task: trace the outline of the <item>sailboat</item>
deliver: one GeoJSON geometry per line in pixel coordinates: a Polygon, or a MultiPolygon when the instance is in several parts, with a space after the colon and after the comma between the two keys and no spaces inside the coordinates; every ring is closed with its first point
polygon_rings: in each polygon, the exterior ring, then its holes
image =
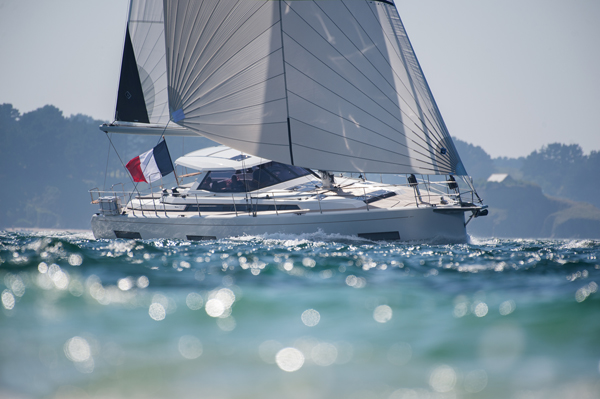
{"type": "Polygon", "coordinates": [[[296,234],[319,232],[352,236],[375,240],[464,242],[467,238],[466,226],[472,219],[487,214],[449,134],[394,4],[385,0],[271,1],[263,0],[131,0],[114,123],[100,126],[104,132],[174,136],[204,136],[221,145],[194,150],[174,161],[188,173],[178,176],[175,187],[162,187],[148,193],[91,190],[92,201],[101,205],[91,222],[95,238],[105,238],[206,240],[245,235],[285,233],[296,234]]]}

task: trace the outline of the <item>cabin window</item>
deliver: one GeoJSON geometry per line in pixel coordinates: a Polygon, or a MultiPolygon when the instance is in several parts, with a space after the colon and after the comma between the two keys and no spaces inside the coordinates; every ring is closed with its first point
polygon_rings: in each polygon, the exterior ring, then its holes
{"type": "Polygon", "coordinates": [[[276,162],[271,162],[242,170],[238,170],[234,172],[228,171],[209,171],[200,184],[199,189],[214,192],[238,192],[251,191],[267,187],[310,174],[308,170],[297,166],[287,165],[276,162]]]}

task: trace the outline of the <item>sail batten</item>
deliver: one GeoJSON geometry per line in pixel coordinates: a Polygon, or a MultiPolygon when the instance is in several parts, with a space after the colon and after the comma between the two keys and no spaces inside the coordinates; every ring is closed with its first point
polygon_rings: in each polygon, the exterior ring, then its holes
{"type": "Polygon", "coordinates": [[[460,174],[465,172],[394,5],[387,1],[349,0],[309,1],[164,0],[164,19],[169,105],[171,114],[176,112],[180,125],[223,144],[251,154],[280,162],[322,170],[381,173],[460,174]]]}

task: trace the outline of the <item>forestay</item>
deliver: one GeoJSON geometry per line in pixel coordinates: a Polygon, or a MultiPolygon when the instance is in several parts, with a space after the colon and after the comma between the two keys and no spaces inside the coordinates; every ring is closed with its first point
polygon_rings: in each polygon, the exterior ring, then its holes
{"type": "Polygon", "coordinates": [[[164,0],[166,46],[170,113],[173,121],[215,141],[247,153],[285,163],[323,170],[385,173],[466,174],[428,86],[395,7],[392,2],[356,0],[302,1],[164,0]]]}

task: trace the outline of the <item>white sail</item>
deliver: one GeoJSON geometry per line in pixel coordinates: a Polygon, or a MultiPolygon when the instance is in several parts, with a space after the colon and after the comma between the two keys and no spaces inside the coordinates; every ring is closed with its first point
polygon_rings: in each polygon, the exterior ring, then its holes
{"type": "Polygon", "coordinates": [[[115,121],[146,123],[166,125],[169,120],[166,63],[164,41],[163,0],[131,0],[125,42],[115,117],[115,121]]]}
{"type": "Polygon", "coordinates": [[[385,173],[466,174],[427,84],[394,5],[387,1],[348,0],[308,1],[164,0],[165,30],[170,112],[173,121],[215,141],[247,153],[289,164],[325,170],[385,173]]]}

